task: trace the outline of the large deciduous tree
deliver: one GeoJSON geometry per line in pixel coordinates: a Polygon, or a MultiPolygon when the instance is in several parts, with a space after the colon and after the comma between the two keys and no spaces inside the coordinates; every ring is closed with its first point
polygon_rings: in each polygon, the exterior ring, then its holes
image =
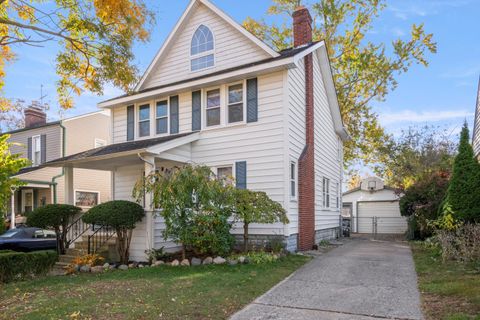
{"type": "MultiPolygon", "coordinates": [[[[137,69],[132,62],[134,58],[132,48],[135,41],[146,42],[149,36],[148,27],[153,21],[153,16],[142,0],[57,0],[48,2],[41,0],[0,0],[0,91],[3,87],[5,80],[5,65],[15,59],[15,52],[27,46],[41,46],[48,42],[55,41],[60,48],[56,56],[56,71],[59,77],[57,88],[60,105],[65,108],[73,107],[73,94],[79,95],[85,90],[101,95],[107,82],[128,92],[136,81],[137,69]]],[[[0,103],[0,111],[5,111],[9,106],[9,101],[3,97],[0,103]]]]}
{"type": "MultiPolygon", "coordinates": [[[[356,159],[367,163],[381,160],[382,154],[377,151],[388,139],[378,121],[377,116],[371,109],[372,100],[383,100],[389,92],[397,87],[396,77],[400,74],[408,71],[412,64],[428,65],[426,52],[436,53],[436,44],[433,40],[433,35],[425,33],[423,25],[412,25],[410,39],[406,40],[399,39],[393,40],[390,49],[383,43],[373,43],[365,37],[372,28],[372,23],[386,7],[385,0],[314,0],[310,10],[314,18],[313,29],[314,40],[324,40],[328,51],[344,123],[352,139],[345,144],[345,164],[352,164],[356,159]]],[[[264,20],[255,20],[248,17],[244,22],[245,28],[280,51],[292,45],[292,28],[289,22],[281,25],[268,23],[264,20]]],[[[267,12],[272,15],[291,16],[296,7],[303,1],[295,0],[272,0],[273,4],[267,12]]]]}

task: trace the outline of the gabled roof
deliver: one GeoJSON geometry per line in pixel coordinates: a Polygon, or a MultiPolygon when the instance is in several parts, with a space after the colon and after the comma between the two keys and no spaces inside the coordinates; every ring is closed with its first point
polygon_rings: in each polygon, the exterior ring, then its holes
{"type": "Polygon", "coordinates": [[[135,153],[147,151],[148,148],[159,145],[188,136],[195,134],[196,132],[189,132],[187,133],[167,136],[148,139],[138,140],[108,145],[85,151],[50,161],[42,165],[41,167],[55,166],[62,165],[69,162],[84,160],[128,153],[135,153]]]}
{"type": "Polygon", "coordinates": [[[265,43],[249,32],[221,10],[210,2],[209,0],[191,0],[191,1],[187,8],[182,15],[172,31],[154,58],[133,91],[138,92],[148,77],[150,73],[167,52],[176,37],[176,33],[179,32],[197,6],[201,4],[204,5],[216,14],[235,29],[237,30],[256,45],[262,49],[272,57],[277,57],[280,55],[265,43]]]}

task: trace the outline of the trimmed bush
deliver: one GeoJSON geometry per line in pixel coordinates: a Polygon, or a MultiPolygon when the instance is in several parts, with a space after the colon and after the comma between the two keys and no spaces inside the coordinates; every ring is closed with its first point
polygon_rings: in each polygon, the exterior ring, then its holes
{"type": "Polygon", "coordinates": [[[56,251],[40,251],[30,252],[26,253],[5,250],[0,253],[0,282],[3,283],[18,280],[23,280],[47,274],[54,265],[58,258],[56,251]]]}
{"type": "Polygon", "coordinates": [[[136,203],[123,200],[115,200],[100,204],[90,209],[82,218],[85,223],[109,226],[115,229],[117,237],[117,249],[122,263],[128,263],[129,257],[129,249],[132,236],[132,232],[137,222],[141,221],[145,215],[143,207],[136,203]]]}
{"type": "Polygon", "coordinates": [[[59,250],[61,253],[65,253],[65,250],[68,246],[66,236],[66,232],[63,232],[71,222],[74,216],[81,213],[81,208],[72,205],[62,204],[50,204],[39,208],[38,208],[31,212],[27,217],[27,224],[31,227],[36,227],[44,229],[53,228],[57,235],[59,250]]]}

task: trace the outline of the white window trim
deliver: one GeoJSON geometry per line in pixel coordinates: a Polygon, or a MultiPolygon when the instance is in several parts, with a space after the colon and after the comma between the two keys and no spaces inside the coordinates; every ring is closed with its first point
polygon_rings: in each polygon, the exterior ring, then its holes
{"type": "MultiPolygon", "coordinates": [[[[74,203],[76,206],[76,194],[77,192],[81,192],[96,193],[97,195],[97,205],[101,203],[101,195],[100,191],[87,190],[81,189],[74,189],[74,203]]],[[[79,206],[77,207],[84,208],[91,208],[93,207],[87,206],[79,206]]]]}
{"type": "Polygon", "coordinates": [[[135,135],[135,140],[147,139],[151,137],[152,137],[152,132],[155,132],[155,127],[152,120],[152,113],[154,116],[154,111],[152,107],[152,101],[143,101],[145,102],[137,103],[135,105],[135,132],[134,137],[135,135]],[[140,110],[140,106],[144,106],[145,105],[149,105],[149,112],[150,112],[148,120],[140,120],[140,116],[139,114],[140,110]],[[140,136],[140,122],[146,122],[144,121],[149,121],[149,135],[144,136],[140,136]]]}
{"type": "Polygon", "coordinates": [[[322,204],[323,208],[327,208],[325,209],[331,208],[330,186],[330,179],[326,177],[323,177],[322,180],[322,204]],[[328,197],[328,202],[327,200],[328,197]]]}
{"type": "Polygon", "coordinates": [[[291,160],[289,164],[289,192],[290,200],[295,201],[298,199],[298,171],[297,162],[292,160],[291,160]],[[296,195],[292,196],[292,182],[294,182],[295,190],[295,194],[296,195]],[[292,165],[294,165],[294,175],[293,179],[291,176],[292,172],[292,165]]]}
{"type": "Polygon", "coordinates": [[[225,103],[223,100],[224,100],[224,86],[222,85],[220,86],[209,87],[202,90],[202,129],[205,130],[209,130],[217,128],[224,127],[225,123],[224,122],[224,116],[225,110],[223,107],[225,103]],[[219,90],[220,92],[220,103],[219,107],[220,111],[220,123],[217,125],[207,126],[207,92],[212,91],[214,90],[219,90]]]}
{"type": "Polygon", "coordinates": [[[156,136],[165,136],[170,135],[170,116],[171,118],[170,111],[170,96],[165,98],[155,100],[154,103],[154,108],[153,112],[154,114],[153,135],[156,136]],[[167,116],[159,117],[157,117],[157,103],[162,101],[166,101],[167,103],[167,116]],[[157,133],[157,122],[156,120],[162,118],[167,118],[167,132],[165,133],[157,133]]]}
{"type": "Polygon", "coordinates": [[[247,124],[246,118],[247,116],[247,107],[246,100],[247,102],[246,89],[246,79],[241,80],[233,82],[220,85],[221,86],[214,86],[202,89],[202,131],[212,130],[222,128],[232,127],[237,126],[241,126],[247,124]],[[238,84],[242,84],[243,88],[243,121],[228,123],[228,87],[238,84]],[[220,124],[213,126],[206,126],[206,121],[207,91],[215,90],[216,89],[220,89],[220,124]]]}
{"type": "Polygon", "coordinates": [[[189,52],[190,54],[189,65],[189,69],[191,74],[200,72],[214,68],[215,68],[216,64],[216,43],[215,34],[212,30],[212,29],[208,24],[204,23],[200,23],[194,30],[191,35],[190,38],[189,52]],[[201,25],[202,25],[208,28],[212,34],[213,40],[213,50],[211,50],[199,53],[192,55],[191,52],[191,45],[193,37],[195,33],[201,25]],[[192,60],[206,56],[210,55],[213,54],[213,65],[209,67],[203,68],[196,70],[192,70],[192,60]]]}
{"type": "Polygon", "coordinates": [[[32,141],[31,150],[31,154],[32,160],[31,158],[32,163],[32,167],[36,167],[40,165],[41,165],[41,156],[42,148],[41,135],[36,135],[31,137],[32,141]],[[35,151],[36,153],[35,148],[36,144],[35,143],[38,138],[39,152],[40,152],[39,156],[39,159],[36,158],[35,151]]]}

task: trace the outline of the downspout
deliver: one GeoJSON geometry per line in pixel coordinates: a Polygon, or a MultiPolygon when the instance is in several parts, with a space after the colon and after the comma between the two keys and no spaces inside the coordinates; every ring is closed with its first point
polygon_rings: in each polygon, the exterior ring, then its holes
{"type": "MultiPolygon", "coordinates": [[[[65,174],[65,169],[66,168],[62,167],[62,172],[58,175],[52,177],[53,195],[53,203],[56,204],[57,202],[57,184],[56,180],[59,178],[63,177],[65,174]]],[[[60,122],[59,126],[61,127],[62,131],[62,158],[65,157],[66,139],[66,128],[60,122]]]]}

